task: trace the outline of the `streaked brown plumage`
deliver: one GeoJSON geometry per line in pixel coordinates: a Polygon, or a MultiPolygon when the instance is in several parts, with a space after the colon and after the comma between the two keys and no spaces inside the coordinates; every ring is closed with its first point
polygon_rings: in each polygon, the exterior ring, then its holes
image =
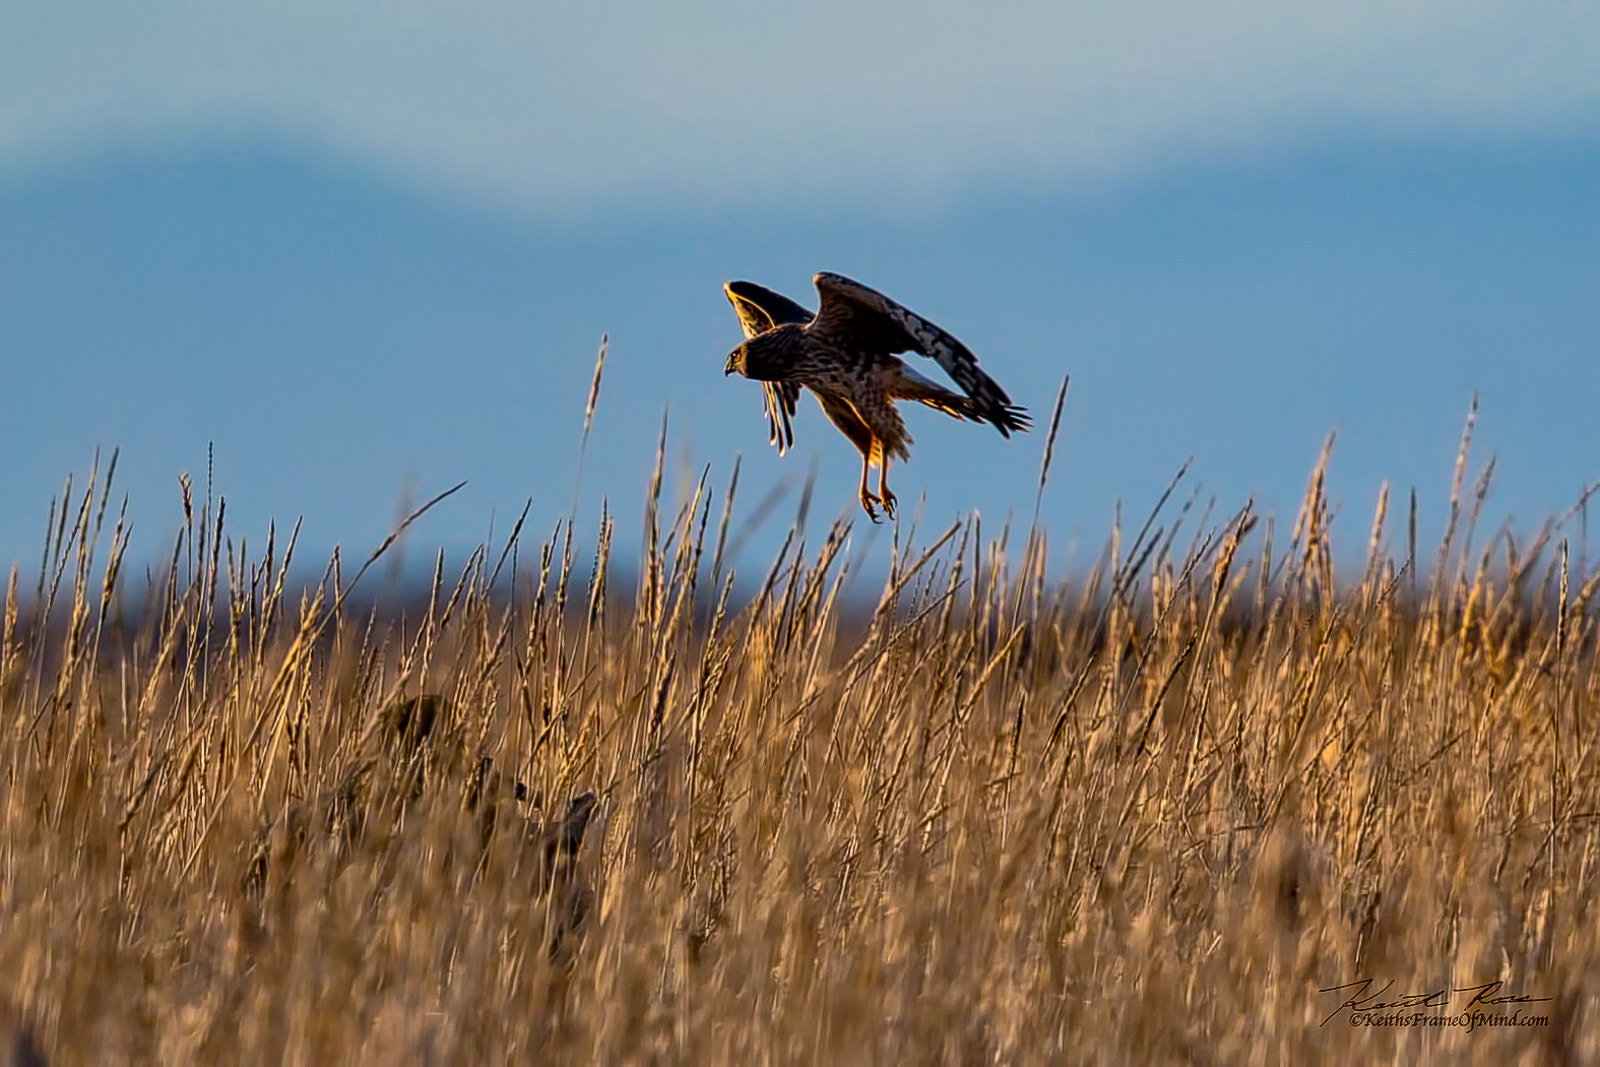
{"type": "Polygon", "coordinates": [[[837,274],[822,271],[813,278],[821,300],[816,316],[787,298],[748,281],[731,281],[723,287],[737,314],[747,339],[728,356],[724,371],[762,381],[771,441],[782,454],[794,442],[791,421],[802,385],[813,392],[827,417],[861,452],[863,463],[859,495],[863,507],[876,522],[875,502],[893,519],[896,499],[887,486],[887,464],[892,455],[908,461],[911,438],[893,402],[913,399],[961,419],[989,422],[1004,436],[1029,429],[1029,417],[978,365],[978,359],[954,336],[875,290],[837,274]],[[918,374],[896,356],[912,350],[935,359],[965,393],[960,395],[918,374]],[[871,464],[879,464],[878,494],[868,489],[871,464]]]}

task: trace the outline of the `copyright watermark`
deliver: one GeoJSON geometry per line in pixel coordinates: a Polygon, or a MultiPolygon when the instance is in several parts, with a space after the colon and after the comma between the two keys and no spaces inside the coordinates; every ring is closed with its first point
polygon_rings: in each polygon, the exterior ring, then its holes
{"type": "Polygon", "coordinates": [[[1344,997],[1322,1022],[1323,1026],[1348,1012],[1348,1025],[1378,1027],[1463,1027],[1469,1031],[1482,1027],[1532,1027],[1549,1025],[1549,1017],[1521,1006],[1551,1001],[1551,997],[1501,993],[1504,983],[1497,980],[1478,986],[1399,994],[1387,1000],[1394,985],[1392,980],[1375,993],[1368,994],[1376,979],[1366,978],[1318,991],[1344,997]]]}
{"type": "Polygon", "coordinates": [[[1461,1027],[1470,1032],[1480,1027],[1536,1027],[1549,1025],[1549,1017],[1545,1015],[1524,1014],[1519,1009],[1510,1013],[1477,1011],[1464,1011],[1454,1014],[1431,1014],[1424,1012],[1350,1012],[1349,1025],[1357,1027],[1461,1027]]]}

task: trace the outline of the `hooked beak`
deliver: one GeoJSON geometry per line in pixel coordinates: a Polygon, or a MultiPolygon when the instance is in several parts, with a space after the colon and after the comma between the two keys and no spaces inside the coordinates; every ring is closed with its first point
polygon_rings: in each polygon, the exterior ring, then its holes
{"type": "Polygon", "coordinates": [[[735,354],[730,354],[725,363],[725,377],[730,375],[738,370],[735,354]]]}

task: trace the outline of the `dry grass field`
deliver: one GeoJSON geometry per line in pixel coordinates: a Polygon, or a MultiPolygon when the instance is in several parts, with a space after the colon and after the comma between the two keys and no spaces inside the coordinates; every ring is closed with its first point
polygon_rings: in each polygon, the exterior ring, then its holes
{"type": "Polygon", "coordinates": [[[728,572],[727,494],[702,485],[678,510],[651,508],[636,579],[618,580],[609,523],[593,547],[513,532],[402,608],[357,607],[349,561],[332,560],[320,585],[290,586],[291,545],[232,542],[217,501],[185,498],[185,525],[161,574],[122,574],[125,536],[104,474],[60,498],[37,585],[12,571],[0,644],[0,1016],[15,1062],[96,1063],[1597,1063],[1600,925],[1592,905],[1600,869],[1595,588],[1561,525],[1532,540],[1479,538],[1464,449],[1445,543],[1419,550],[1412,507],[1378,501],[1364,570],[1336,574],[1320,464],[1293,525],[1252,511],[1213,515],[1171,490],[1148,523],[1112,531],[1100,562],[1065,581],[1048,577],[1045,537],[965,523],[921,537],[905,529],[876,605],[859,603],[842,526],[811,546],[794,537],[762,577],[728,572]]]}

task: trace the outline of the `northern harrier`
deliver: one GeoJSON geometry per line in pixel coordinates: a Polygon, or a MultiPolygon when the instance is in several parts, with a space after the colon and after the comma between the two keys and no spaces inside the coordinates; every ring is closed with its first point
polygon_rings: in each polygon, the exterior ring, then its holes
{"type": "Polygon", "coordinates": [[[859,498],[869,517],[878,522],[873,503],[881,503],[891,519],[897,502],[887,485],[887,468],[891,455],[908,461],[911,438],[893,401],[914,399],[960,419],[992,423],[1005,438],[1030,426],[1024,408],[1013,405],[1004,390],[978,367],[978,359],[955,337],[875,290],[835,273],[821,272],[813,279],[822,300],[816,316],[787,298],[748,281],[731,281],[723,287],[737,314],[746,338],[729,356],[724,369],[762,382],[771,441],[782,454],[793,442],[791,421],[802,385],[813,392],[827,417],[859,450],[863,458],[859,498]],[[916,372],[895,355],[910,350],[935,359],[966,394],[955,393],[916,372]],[[880,465],[877,495],[867,487],[872,463],[880,465]]]}

